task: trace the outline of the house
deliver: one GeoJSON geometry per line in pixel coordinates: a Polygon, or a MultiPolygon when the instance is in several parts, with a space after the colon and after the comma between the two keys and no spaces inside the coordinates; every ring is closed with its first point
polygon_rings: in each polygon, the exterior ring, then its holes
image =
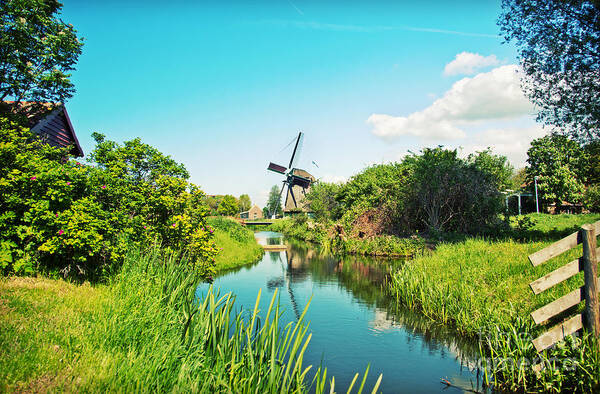
{"type": "MultiPolygon", "coordinates": [[[[80,157],[85,156],[80,145],[65,106],[60,103],[56,104],[52,103],[35,103],[25,102],[20,105],[19,112],[25,116],[27,124],[31,131],[39,136],[51,146],[62,147],[72,146],[71,154],[76,157],[80,157]]],[[[7,110],[11,111],[14,107],[14,102],[4,102],[2,110],[7,110]]]]}
{"type": "Polygon", "coordinates": [[[254,206],[249,209],[251,210],[245,211],[240,213],[240,218],[243,219],[248,219],[252,220],[257,219],[261,219],[263,218],[263,214],[261,209],[256,205],[254,205],[254,206]]]}

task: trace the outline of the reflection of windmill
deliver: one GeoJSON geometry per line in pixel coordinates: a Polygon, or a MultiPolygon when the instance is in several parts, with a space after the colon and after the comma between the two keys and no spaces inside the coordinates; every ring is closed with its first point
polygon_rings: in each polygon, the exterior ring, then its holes
{"type": "Polygon", "coordinates": [[[284,212],[287,213],[298,210],[307,211],[303,202],[303,198],[310,188],[311,183],[314,181],[314,177],[306,171],[298,168],[293,168],[299,156],[302,145],[304,135],[301,131],[295,141],[294,149],[289,163],[288,168],[271,162],[269,163],[268,170],[287,176],[286,177],[281,188],[280,197],[286,185],[288,189],[284,206],[284,212]]]}
{"type": "Polygon", "coordinates": [[[301,319],[300,318],[300,310],[294,294],[292,288],[290,281],[290,274],[289,270],[284,267],[281,257],[282,252],[276,252],[277,260],[281,263],[281,267],[284,274],[284,277],[276,277],[270,278],[267,282],[267,289],[272,290],[275,288],[282,287],[285,282],[287,289],[290,299],[291,305],[297,320],[301,319]]]}

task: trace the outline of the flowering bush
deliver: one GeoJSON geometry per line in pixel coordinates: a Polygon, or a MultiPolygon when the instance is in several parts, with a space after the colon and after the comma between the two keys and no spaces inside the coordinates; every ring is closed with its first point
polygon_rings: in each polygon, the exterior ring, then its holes
{"type": "Polygon", "coordinates": [[[11,272],[29,274],[39,271],[54,272],[88,278],[98,277],[118,267],[122,261],[128,248],[134,244],[143,245],[159,243],[168,250],[184,252],[203,275],[213,274],[216,249],[205,221],[209,210],[204,202],[204,193],[196,186],[186,181],[189,175],[183,166],[138,139],[126,142],[121,146],[114,142],[105,140],[101,134],[93,134],[98,146],[90,155],[90,164],[85,165],[68,158],[67,149],[54,148],[40,142],[27,130],[6,119],[0,119],[0,268],[4,273],[11,272]]]}

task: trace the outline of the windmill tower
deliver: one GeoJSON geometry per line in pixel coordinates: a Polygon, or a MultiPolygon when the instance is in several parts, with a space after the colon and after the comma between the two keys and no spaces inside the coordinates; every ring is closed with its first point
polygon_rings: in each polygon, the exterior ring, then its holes
{"type": "Polygon", "coordinates": [[[306,212],[310,211],[304,201],[304,198],[310,189],[311,184],[316,179],[309,173],[306,170],[294,167],[299,156],[302,145],[304,135],[301,131],[296,139],[293,152],[289,164],[287,168],[283,166],[270,162],[267,169],[285,176],[281,190],[280,197],[287,185],[287,192],[283,210],[284,214],[288,214],[299,211],[306,212]]]}

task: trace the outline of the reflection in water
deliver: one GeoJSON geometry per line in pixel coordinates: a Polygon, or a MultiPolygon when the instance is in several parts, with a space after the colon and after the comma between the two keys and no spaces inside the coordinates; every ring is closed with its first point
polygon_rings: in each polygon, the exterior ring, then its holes
{"type": "MultiPolygon", "coordinates": [[[[477,350],[473,343],[420,316],[397,305],[385,292],[391,273],[405,263],[403,260],[352,256],[338,256],[310,247],[305,243],[286,240],[287,251],[267,252],[262,260],[256,264],[226,273],[215,280],[215,286],[224,291],[234,291],[239,303],[250,309],[254,304],[258,288],[271,292],[280,288],[280,302],[283,307],[287,305],[293,314],[282,317],[289,321],[298,319],[312,295],[313,299],[307,315],[313,337],[305,358],[306,364],[316,366],[322,361],[328,368],[328,374],[333,374],[340,388],[347,387],[355,372],[362,371],[371,362],[369,381],[372,385],[381,371],[384,375],[382,388],[383,392],[429,392],[443,389],[439,379],[446,378],[466,389],[478,388],[477,375],[471,371],[477,350]]],[[[261,244],[278,244],[283,240],[278,233],[262,232],[255,235],[261,244]]],[[[204,291],[200,285],[198,296],[204,291]]]]}

